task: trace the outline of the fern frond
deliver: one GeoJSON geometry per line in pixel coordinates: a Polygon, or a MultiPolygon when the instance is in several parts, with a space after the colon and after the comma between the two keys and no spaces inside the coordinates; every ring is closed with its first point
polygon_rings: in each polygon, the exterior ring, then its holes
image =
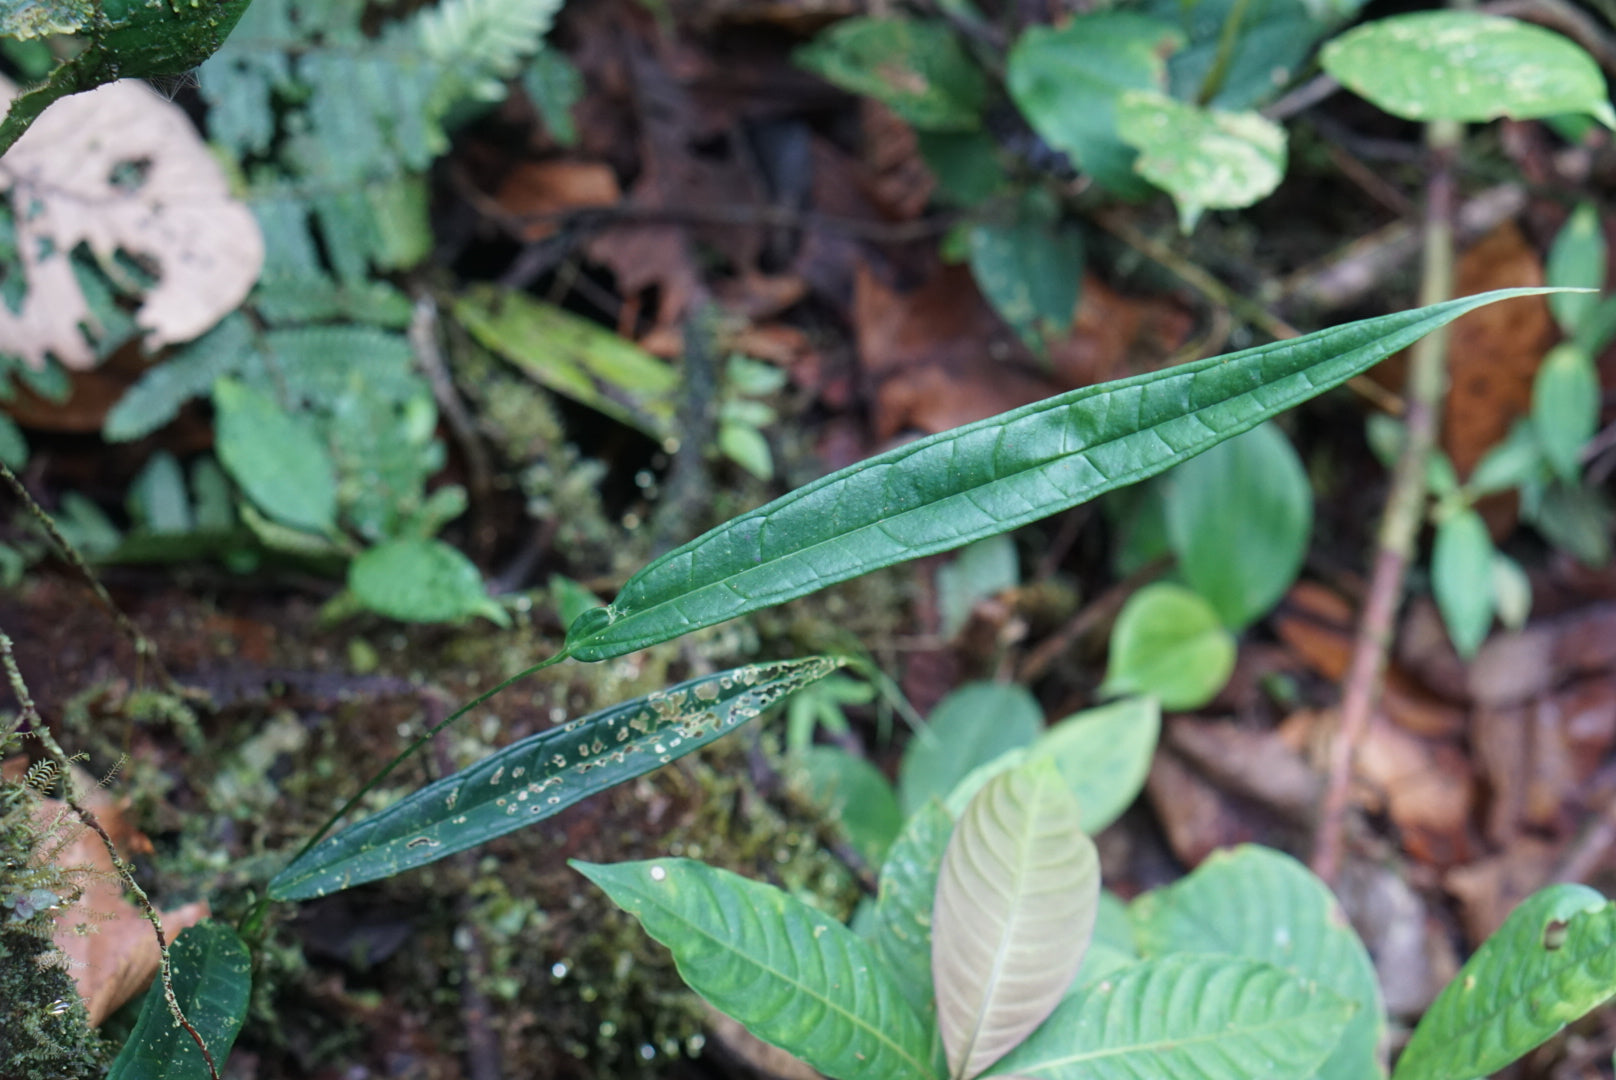
{"type": "Polygon", "coordinates": [[[505,92],[503,82],[517,74],[524,59],[538,51],[562,4],[562,0],[444,0],[435,8],[423,11],[415,21],[423,51],[441,66],[456,73],[462,93],[473,100],[488,102],[501,100],[505,92]]]}

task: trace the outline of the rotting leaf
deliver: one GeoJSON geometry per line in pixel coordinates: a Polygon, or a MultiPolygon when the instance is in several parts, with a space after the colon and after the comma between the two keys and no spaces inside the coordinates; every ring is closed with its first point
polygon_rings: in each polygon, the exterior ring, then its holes
{"type": "MultiPolygon", "coordinates": [[[[20,257],[28,290],[19,311],[0,303],[0,337],[4,350],[38,368],[51,356],[68,368],[94,367],[97,355],[80,324],[95,329],[96,323],[71,267],[71,256],[82,244],[115,276],[115,259],[121,254],[152,268],[158,281],[145,291],[136,318],[150,348],[191,340],[241,304],[256,280],[264,258],[263,240],[253,213],[230,195],[229,182],[184,112],[138,82],[126,81],[62,100],[44,115],[5,157],[0,172],[0,190],[10,191],[20,257]]],[[[0,94],[10,97],[16,88],[0,79],[0,94]]]]}

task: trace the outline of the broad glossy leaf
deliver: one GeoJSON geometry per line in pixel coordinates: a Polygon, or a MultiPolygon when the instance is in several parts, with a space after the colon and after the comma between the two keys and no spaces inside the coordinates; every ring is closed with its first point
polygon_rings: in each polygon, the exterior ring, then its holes
{"type": "Polygon", "coordinates": [[[1554,240],[1546,266],[1547,283],[1553,287],[1595,290],[1591,292],[1568,292],[1553,294],[1548,299],[1549,305],[1564,334],[1572,338],[1582,333],[1584,324],[1600,303],[1598,292],[1604,284],[1607,266],[1607,247],[1597,207],[1592,202],[1584,202],[1575,209],[1554,240]]]}
{"type": "Polygon", "coordinates": [[[1082,833],[1076,801],[1052,761],[1037,759],[992,779],[972,800],[954,829],[941,866],[933,915],[932,968],[939,1030],[954,1080],[970,1080],[1007,1053],[1042,1023],[1057,1006],[1080,967],[1094,928],[1100,883],[1098,856],[1091,841],[1082,833]]]}
{"type": "Polygon", "coordinates": [[[479,570],[462,553],[438,540],[412,539],[393,540],[361,553],[350,566],[348,582],[356,597],[368,610],[402,621],[431,623],[448,622],[480,614],[500,626],[509,625],[509,618],[503,608],[489,596],[479,570]]]}
{"type": "Polygon", "coordinates": [[[662,859],[609,865],[570,863],[640,921],[645,931],[672,951],[681,976],[698,994],[763,1040],[789,1051],[831,1078],[931,1080],[928,1032],[870,946],[846,927],[776,888],[686,859],[662,859]]]}
{"type": "Polygon", "coordinates": [[[1255,846],[1244,846],[1215,854],[1180,882],[1137,898],[1130,909],[1140,947],[1147,957],[1171,954],[1228,954],[1261,961],[1323,986],[1358,1006],[1332,1053],[1314,1075],[1320,1080],[1368,1080],[1386,1075],[1377,1053],[1384,1030],[1384,1012],[1374,964],[1328,888],[1301,864],[1277,851],[1255,846]]]}
{"type": "Polygon", "coordinates": [[[1581,452],[1597,430],[1601,406],[1601,384],[1592,357],[1577,344],[1561,343],[1545,356],[1535,377],[1531,410],[1532,422],[1545,456],[1562,480],[1574,483],[1581,475],[1581,452]]]}
{"type": "Polygon", "coordinates": [[[633,576],[608,608],[584,614],[568,631],[568,653],[577,660],[599,660],[623,654],[804,595],[879,568],[952,548],[1009,530],[1162,471],[1346,380],[1454,318],[1485,304],[1542,290],[1503,290],[1401,313],[1079,390],[910,443],[828,475],[752,512],[741,515],[657,559],[633,576]]]}
{"type": "Polygon", "coordinates": [[[954,827],[954,820],[935,798],[914,811],[893,844],[882,867],[870,938],[888,970],[893,973],[918,1016],[931,1016],[934,997],[931,970],[931,926],[937,881],[945,849],[954,827]]]}
{"type": "Polygon", "coordinates": [[[1043,728],[1043,711],[1028,691],[1016,684],[980,682],[963,685],[949,694],[933,709],[926,726],[909,741],[899,768],[899,798],[905,813],[912,813],[933,797],[946,798],[956,785],[974,769],[994,760],[1007,751],[1032,743],[1043,728]]]}
{"type": "Polygon", "coordinates": [[[854,755],[837,745],[811,746],[797,758],[797,764],[805,773],[814,799],[825,808],[825,815],[845,832],[853,847],[873,866],[879,866],[902,826],[903,819],[893,788],[881,771],[868,760],[854,755]]]}
{"type": "MultiPolygon", "coordinates": [[[[174,994],[187,1020],[207,1044],[209,1054],[221,1072],[247,1012],[252,982],[252,963],[247,947],[227,924],[206,919],[184,930],[170,947],[171,980],[174,994]]],[[[156,980],[146,995],[133,1031],[111,1067],[107,1080],[198,1080],[209,1076],[204,1056],[191,1035],[173,1018],[160,980],[156,980]]]]}
{"type": "Polygon", "coordinates": [[[967,131],[978,129],[989,83],[950,25],[938,19],[855,17],[839,21],[794,55],[797,63],[847,91],[875,98],[920,130],[967,131]]]}
{"type": "Polygon", "coordinates": [[[293,861],[270,882],[268,894],[276,900],[309,899],[424,865],[549,817],[586,797],[653,770],[707,744],[768,709],[790,693],[835,671],[841,662],[824,656],[752,665],[688,681],[519,740],[470,767],[420,789],[382,811],[335,834],[293,861]]]}
{"type": "Polygon", "coordinates": [[[1227,441],[1169,472],[1161,480],[1170,537],[1184,580],[1210,604],[1226,627],[1238,632],[1268,612],[1294,583],[1307,549],[1312,527],[1313,493],[1305,469],[1287,437],[1271,422],[1227,441]]]}
{"type": "Polygon", "coordinates": [[[1206,704],[1223,686],[1234,668],[1236,643],[1207,602],[1193,591],[1172,583],[1157,583],[1145,587],[1128,600],[1114,625],[1106,674],[1101,693],[1154,695],[1167,710],[1190,710],[1206,704]]]}
{"type": "Polygon", "coordinates": [[[1073,223],[1061,221],[1056,208],[1030,196],[1022,200],[1009,221],[987,221],[969,229],[970,266],[975,281],[995,310],[1029,347],[1042,351],[1046,337],[1060,337],[1069,331],[1076,312],[1085,261],[1082,233],[1073,223]]]}
{"type": "Polygon", "coordinates": [[[1471,12],[1439,11],[1404,14],[1364,24],[1332,40],[1320,53],[1321,66],[1344,85],[1386,111],[1408,120],[1444,119],[1483,122],[1506,116],[1523,120],[1569,112],[1585,112],[1612,127],[1616,122],[1599,65],[1587,52],[1559,33],[1513,19],[1471,12]]]}
{"type": "Polygon", "coordinates": [[[1129,91],[1118,101],[1117,123],[1122,139],[1140,153],[1133,167],[1138,174],[1172,195],[1178,207],[1182,231],[1191,232],[1204,209],[1248,207],[1273,192],[1284,175],[1287,157],[1285,130],[1256,112],[1225,112],[1201,108],[1153,91],[1129,91]]]}
{"type": "Polygon", "coordinates": [[[1473,656],[1491,628],[1495,607],[1492,579],[1495,550],[1484,521],[1476,511],[1465,507],[1444,519],[1437,528],[1431,563],[1432,588],[1451,641],[1460,655],[1467,658],[1473,656]]]}
{"type": "Polygon", "coordinates": [[[1077,15],[1062,28],[1032,27],[1021,36],[1007,57],[1007,86],[1026,120],[1049,145],[1068,154],[1075,165],[1109,189],[1123,195],[1139,196],[1150,192],[1132,169],[1136,152],[1118,133],[1117,101],[1126,90],[1164,90],[1166,83],[1166,55],[1183,42],[1183,36],[1169,23],[1134,13],[1105,12],[1077,15]]]}
{"type": "Polygon", "coordinates": [[[216,448],[221,463],[259,509],[282,524],[315,533],[326,533],[334,529],[337,506],[335,469],[328,449],[307,419],[287,413],[267,394],[234,380],[220,379],[214,386],[213,397],[216,414],[216,448]]]}
{"type": "Polygon", "coordinates": [[[1573,884],[1556,884],[1540,891],[1523,902],[1469,960],[1428,1009],[1395,1066],[1393,1080],[1473,1080],[1496,1072],[1616,994],[1616,907],[1593,889],[1573,884]]]}
{"type": "Polygon", "coordinates": [[[1099,982],[1064,1002],[1041,1028],[999,1064],[998,1072],[1046,1080],[1138,1080],[1142,1077],[1172,1077],[1176,1080],[1241,1080],[1309,1077],[1335,1046],[1353,1010],[1352,1004],[1321,986],[1262,963],[1241,958],[1178,955],[1145,961],[1099,982]]]}

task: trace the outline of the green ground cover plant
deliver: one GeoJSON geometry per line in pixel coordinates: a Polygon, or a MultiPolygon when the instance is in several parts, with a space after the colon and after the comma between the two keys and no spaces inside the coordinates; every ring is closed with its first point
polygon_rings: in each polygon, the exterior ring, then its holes
{"type": "MultiPolygon", "coordinates": [[[[1128,1076],[1151,1070],[1220,1080],[1259,1075],[1375,1077],[1383,1016],[1369,958],[1320,881],[1279,853],[1249,847],[1210,860],[1183,881],[1123,905],[1102,892],[1091,834],[1122,811],[1142,784],[1164,707],[1204,702],[1225,676],[1235,632],[1268,608],[1294,576],[1309,519],[1272,419],[1482,305],[1550,291],[1578,349],[1544,369],[1541,410],[1556,423],[1582,407],[1592,311],[1565,290],[1519,289],[1453,300],[1082,389],[910,443],[819,479],[724,523],[645,565],[603,607],[580,604],[560,651],[453,713],[439,729],[526,674],[557,663],[611,660],[907,560],[975,543],[1175,468],[1202,469],[1195,492],[1211,488],[1228,455],[1252,454],[1274,468],[1249,518],[1166,487],[1161,514],[1187,583],[1144,592],[1119,624],[1107,691],[1124,699],[1043,730],[1024,690],[970,685],[939,707],[906,756],[891,815],[859,839],[882,860],[881,893],[856,932],[777,890],[687,860],[577,866],[673,951],[686,980],[713,1004],[833,1077],[1128,1076]],[[1271,574],[1210,571],[1260,518],[1271,574]]],[[[359,32],[360,5],[261,0],[251,7],[7,8],[11,37],[77,31],[87,47],[51,84],[83,90],[126,53],[134,73],[163,74],[217,49],[232,13],[242,28],[203,76],[224,145],[261,157],[255,206],[294,247],[271,254],[251,319],[234,315],[135,389],[145,403],[108,418],[126,438],[190,397],[209,396],[219,418],[219,466],[240,489],[242,521],[259,544],[297,542],[343,561],[356,601],[399,618],[499,617],[465,559],[431,538],[450,510],[423,497],[434,454],[419,387],[407,361],[366,373],[397,384],[381,395],[321,380],[329,359],[363,340],[368,354],[396,353],[411,304],[377,274],[420,259],[421,173],[445,144],[453,115],[491,100],[539,47],[554,6],[457,2],[420,10],[378,43],[359,32]],[[394,496],[377,504],[349,488],[333,451],[351,431],[371,440],[349,449],[356,461],[383,443],[412,448],[394,496]],[[308,140],[279,143],[263,122],[275,95],[307,124],[308,140]],[[353,155],[337,100],[371,108],[370,153],[353,155]],[[288,402],[260,371],[267,357],[309,381],[288,402]],[[263,42],[280,34],[304,45],[293,68],[263,42]],[[270,440],[289,472],[260,473],[270,440]],[[423,583],[400,601],[393,586],[415,576],[423,583]],[[309,257],[317,230],[331,267],[309,257]]],[[[266,900],[240,930],[207,921],[178,939],[111,1074],[122,1078],[214,1075],[248,1008],[250,941],[268,903],[307,900],[421,866],[533,822],[702,747],[843,667],[844,657],[812,655],[709,674],[544,731],[342,828],[361,792],[268,883],[266,900]]],[[[1007,83],[1032,126],[1124,196],[1152,184],[1175,196],[1186,228],[1207,208],[1248,205],[1283,175],[1283,131],[1249,110],[1271,92],[1271,55],[1242,59],[1238,4],[1206,35],[1201,17],[1108,13],[1015,45],[1007,83]],[[1080,105],[1047,103],[1104,61],[1080,105]],[[1098,129],[1065,130],[1085,110],[1098,129]]],[[[1421,1022],[1393,1075],[1401,1080],[1479,1076],[1513,1060],[1616,992],[1610,903],[1586,888],[1559,885],[1530,898],[1467,964],[1421,1022]]],[[[1577,109],[1611,120],[1603,84],[1567,46],[1511,21],[1443,14],[1374,22],[1326,46],[1324,67],[1383,106],[1418,118],[1550,115],[1577,109]],[[1463,93],[1433,59],[1430,42],[1481,49],[1463,93]],[[1522,96],[1503,74],[1535,65],[1563,74],[1522,96]],[[1363,82],[1366,61],[1419,76],[1363,82]]],[[[885,101],[931,136],[938,171],[968,151],[992,85],[950,25],[914,20],[851,20],[809,49],[804,63],[885,101]],[[869,58],[899,55],[925,90],[873,78],[869,58]]],[[[1060,236],[1046,201],[1021,191],[1010,231],[969,237],[978,276],[1008,320],[1034,337],[1073,292],[1031,287],[1046,265],[1076,266],[1069,249],[1028,252],[1032,237],[1060,236]]],[[[1567,481],[1587,436],[1581,419],[1552,433],[1539,419],[1530,478],[1567,481]]],[[[1436,578],[1493,573],[1496,559],[1449,555],[1468,509],[1455,509],[1439,526],[1436,578]]],[[[152,519],[181,505],[200,520],[199,476],[177,494],[172,462],[144,480],[152,519]]],[[[1300,58],[1347,13],[1309,11],[1284,42],[1300,58]]],[[[1587,280],[1570,232],[1555,284],[1587,280]]],[[[1457,642],[1471,641],[1475,618],[1443,604],[1457,642]]],[[[767,471],[745,436],[732,434],[730,454],[767,471]]],[[[5,892],[8,919],[38,917],[21,893],[5,892]]],[[[728,416],[738,429],[768,422],[755,409],[728,416]]]]}

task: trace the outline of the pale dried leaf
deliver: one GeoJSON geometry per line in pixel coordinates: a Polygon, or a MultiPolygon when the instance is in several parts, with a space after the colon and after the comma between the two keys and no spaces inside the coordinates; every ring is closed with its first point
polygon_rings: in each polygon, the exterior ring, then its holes
{"type": "MultiPolygon", "coordinates": [[[[184,112],[137,81],[123,81],[54,104],[0,162],[0,190],[10,190],[17,223],[17,240],[28,290],[19,312],[0,302],[0,340],[5,351],[39,367],[50,354],[67,368],[93,368],[97,356],[84,328],[97,329],[70,265],[70,254],[82,243],[107,267],[120,250],[152,268],[159,281],[145,295],[136,317],[150,348],[193,339],[241,304],[258,277],[265,248],[251,210],[231,197],[228,182],[184,112]]],[[[0,97],[13,97],[16,88],[0,79],[0,97]]]]}

